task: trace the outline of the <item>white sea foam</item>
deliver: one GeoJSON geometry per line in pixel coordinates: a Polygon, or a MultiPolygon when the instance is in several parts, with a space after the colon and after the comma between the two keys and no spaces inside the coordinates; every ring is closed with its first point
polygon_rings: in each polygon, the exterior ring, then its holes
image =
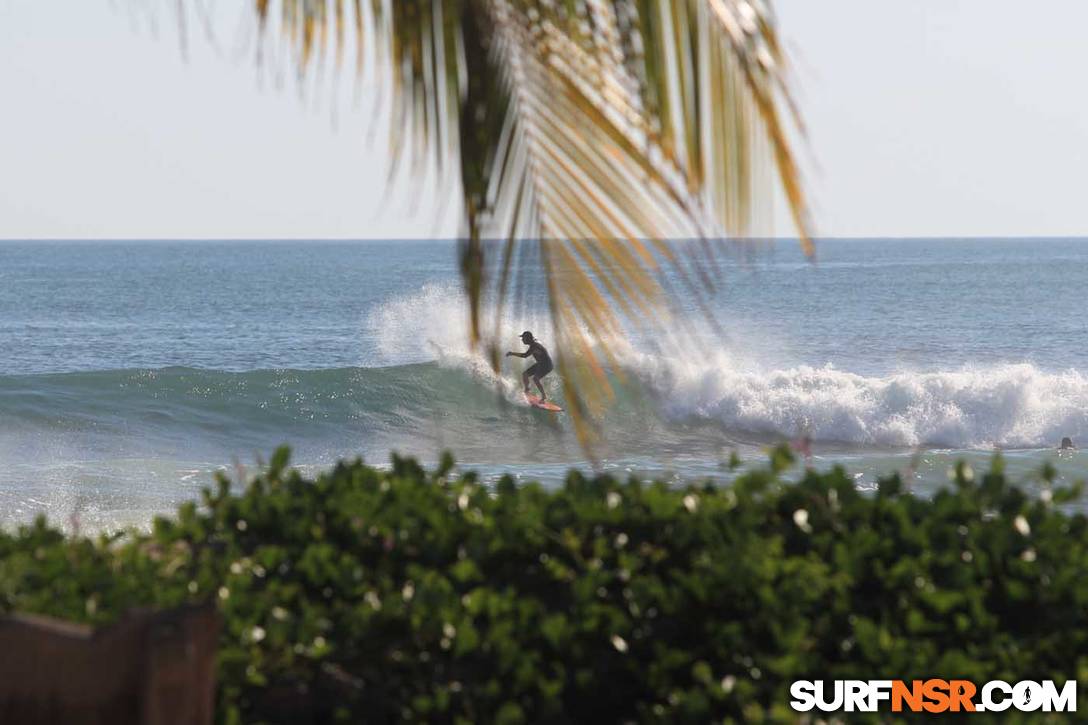
{"type": "Polygon", "coordinates": [[[903,372],[882,377],[862,376],[830,367],[802,367],[764,371],[742,370],[720,361],[684,362],[644,358],[638,364],[639,373],[659,398],[663,413],[673,419],[700,419],[716,421],[728,429],[789,436],[807,434],[815,440],[895,447],[938,446],[953,448],[1027,448],[1054,445],[1066,434],[1080,440],[1088,436],[1088,378],[1079,372],[1048,373],[1028,364],[927,372],[903,372]]]}
{"type": "MultiPolygon", "coordinates": [[[[662,418],[673,421],[708,421],[732,431],[791,437],[806,434],[817,440],[886,447],[935,446],[953,448],[1035,448],[1055,445],[1064,436],[1088,440],[1088,376],[1076,370],[1049,373],[1029,363],[899,372],[883,376],[862,376],[827,364],[781,367],[720,342],[707,344],[708,336],[695,340],[676,333],[656,340],[654,353],[634,341],[614,340],[607,342],[622,366],[655,395],[662,418]]],[[[368,324],[389,364],[404,363],[420,352],[421,340],[429,341],[431,349],[422,356],[465,369],[492,383],[496,379],[479,353],[473,353],[468,346],[468,321],[456,286],[425,286],[419,293],[387,302],[369,317],[368,324]]],[[[516,333],[527,327],[544,331],[551,329],[546,319],[520,319],[507,315],[501,329],[512,331],[509,347],[516,347],[516,333]]],[[[509,393],[516,391],[516,376],[508,373],[501,383],[509,393]]]]}
{"type": "MultiPolygon", "coordinates": [[[[416,293],[391,299],[376,307],[366,318],[364,327],[375,342],[379,359],[385,364],[402,364],[445,357],[462,358],[474,355],[469,343],[470,322],[464,295],[459,286],[449,282],[424,284],[416,293]]],[[[497,342],[513,348],[518,344],[518,336],[523,329],[536,330],[538,335],[552,328],[544,315],[515,315],[508,309],[502,317],[497,342]]],[[[495,333],[495,309],[486,305],[481,314],[482,334],[488,339],[495,333]]]]}
{"type": "Polygon", "coordinates": [[[487,306],[481,314],[483,340],[474,348],[470,342],[470,321],[463,292],[457,285],[447,282],[424,285],[418,292],[387,301],[369,314],[364,325],[375,342],[379,359],[389,365],[436,360],[441,364],[466,371],[481,382],[498,387],[510,402],[521,401],[521,385],[517,374],[510,368],[505,374],[494,372],[484,352],[492,342],[502,351],[523,349],[518,336],[526,329],[535,331],[538,337],[546,340],[552,325],[543,315],[516,315],[508,310],[502,316],[497,335],[495,328],[496,313],[493,307],[487,306]]]}

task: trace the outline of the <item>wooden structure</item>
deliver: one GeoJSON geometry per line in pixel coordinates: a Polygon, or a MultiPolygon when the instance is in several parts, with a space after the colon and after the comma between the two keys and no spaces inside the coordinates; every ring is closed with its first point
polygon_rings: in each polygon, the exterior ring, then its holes
{"type": "Polygon", "coordinates": [[[20,615],[0,618],[0,722],[27,725],[51,723],[170,725],[183,723],[201,725],[213,722],[215,658],[220,619],[212,605],[187,607],[161,612],[134,610],[114,625],[98,630],[49,618],[20,615]]]}

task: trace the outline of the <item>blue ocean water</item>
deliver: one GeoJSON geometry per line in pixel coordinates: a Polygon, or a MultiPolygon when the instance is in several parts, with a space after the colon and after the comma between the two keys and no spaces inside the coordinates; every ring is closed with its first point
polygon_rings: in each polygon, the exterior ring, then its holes
{"type": "MultiPolygon", "coordinates": [[[[466,344],[467,328],[453,242],[252,242],[0,243],[0,525],[27,520],[38,512],[100,528],[140,523],[197,493],[216,471],[251,465],[281,443],[292,443],[298,464],[317,468],[346,455],[383,463],[394,450],[432,460],[449,447],[466,468],[555,481],[571,466],[589,466],[564,415],[550,417],[514,404],[521,360],[508,360],[499,377],[466,344]]],[[[600,341],[614,351],[628,383],[602,419],[601,467],[621,473],[643,472],[675,478],[729,477],[721,464],[732,451],[757,460],[768,443],[809,436],[818,467],[844,461],[867,487],[879,473],[907,469],[920,490],[942,484],[951,461],[964,456],[980,467],[1000,447],[1012,472],[1029,484],[1044,461],[1052,460],[1066,479],[1088,476],[1088,455],[1054,451],[1063,435],[1088,446],[1088,337],[1083,296],[1088,287],[1088,240],[1019,240],[824,240],[813,264],[791,242],[735,250],[722,258],[711,303],[723,325],[719,332],[702,325],[693,300],[680,300],[678,313],[696,332],[600,341]]],[[[526,326],[549,342],[541,298],[531,290],[502,323],[512,349],[526,326]]],[[[563,402],[557,379],[550,390],[563,402]]]]}

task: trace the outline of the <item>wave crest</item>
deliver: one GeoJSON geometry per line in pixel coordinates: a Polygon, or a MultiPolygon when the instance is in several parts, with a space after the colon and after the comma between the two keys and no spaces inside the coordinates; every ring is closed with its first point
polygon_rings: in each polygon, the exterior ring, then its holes
{"type": "Polygon", "coordinates": [[[933,372],[903,372],[883,377],[867,377],[826,367],[801,367],[768,371],[744,371],[725,365],[681,363],[643,358],[637,365],[642,377],[653,390],[668,418],[711,420],[730,430],[789,436],[807,434],[815,440],[887,447],[939,446],[952,448],[1039,447],[1056,443],[1062,436],[1083,437],[1088,433],[1088,378],[1074,370],[1047,374],[1029,363],[933,372]]]}
{"type": "MultiPolygon", "coordinates": [[[[1078,371],[1048,372],[1028,363],[926,371],[904,371],[882,376],[866,376],[838,369],[832,365],[779,367],[757,350],[767,344],[739,346],[712,335],[693,337],[664,333],[651,341],[632,338],[604,340],[626,374],[641,382],[654,398],[656,416],[665,424],[710,423],[732,433],[777,437],[810,436],[813,440],[890,448],[929,446],[966,449],[1030,448],[1054,445],[1063,437],[1088,438],[1088,377],[1078,371]]],[[[424,335],[441,365],[470,373],[475,380],[493,385],[497,380],[481,357],[467,347],[467,321],[460,289],[450,285],[434,285],[380,306],[368,321],[388,358],[402,363],[413,341],[424,335]]],[[[524,328],[547,330],[546,318],[506,315],[502,326],[514,335],[524,328]]],[[[607,425],[622,432],[633,425],[623,418],[635,412],[622,406],[608,415],[607,425]]],[[[516,375],[509,373],[499,384],[509,399],[516,397],[516,375]]],[[[485,319],[494,319],[489,309],[485,319]]]]}

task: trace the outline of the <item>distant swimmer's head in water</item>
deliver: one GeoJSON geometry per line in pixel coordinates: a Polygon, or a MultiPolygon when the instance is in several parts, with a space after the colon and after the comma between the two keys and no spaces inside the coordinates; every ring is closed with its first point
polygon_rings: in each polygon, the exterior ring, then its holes
{"type": "Polygon", "coordinates": [[[1060,446],[1060,450],[1074,450],[1075,447],[1070,437],[1063,437],[1060,446]]]}

